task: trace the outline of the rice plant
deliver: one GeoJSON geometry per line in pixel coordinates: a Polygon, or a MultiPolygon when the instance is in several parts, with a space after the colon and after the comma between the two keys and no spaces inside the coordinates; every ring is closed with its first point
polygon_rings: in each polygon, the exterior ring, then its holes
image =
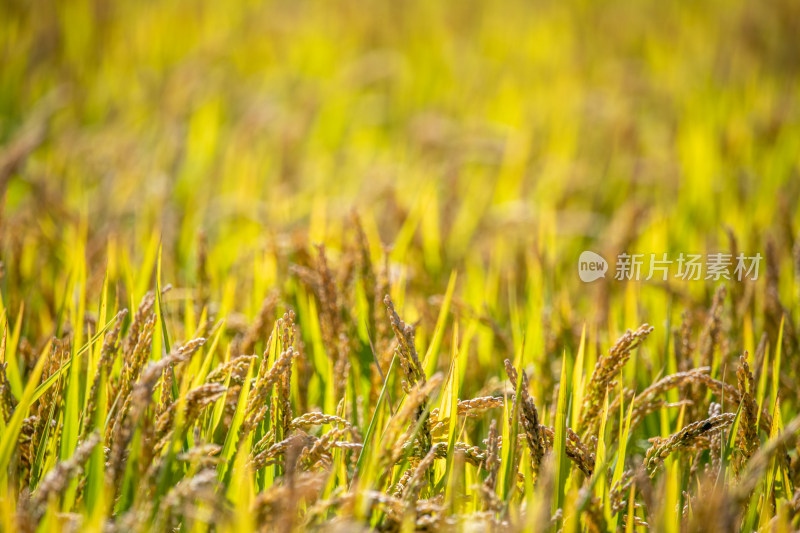
{"type": "Polygon", "coordinates": [[[591,531],[794,531],[800,529],[800,210],[800,57],[797,2],[566,2],[360,3],[59,0],[45,3],[11,0],[0,5],[0,530],[5,531],[591,531]]]}

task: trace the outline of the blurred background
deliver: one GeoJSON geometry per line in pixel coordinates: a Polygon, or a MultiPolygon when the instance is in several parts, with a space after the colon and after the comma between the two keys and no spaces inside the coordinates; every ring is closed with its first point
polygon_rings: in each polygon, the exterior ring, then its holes
{"type": "MultiPolygon", "coordinates": [[[[306,262],[311,243],[325,243],[335,261],[351,228],[351,210],[359,213],[375,261],[388,261],[393,281],[426,294],[443,293],[452,270],[459,272],[460,296],[504,320],[507,299],[523,298],[557,331],[578,328],[589,316],[617,331],[675,302],[709,302],[713,283],[627,284],[606,279],[588,287],[577,280],[576,263],[580,251],[660,253],[738,251],[767,254],[783,303],[798,301],[793,251],[800,221],[797,209],[800,190],[800,3],[792,0],[630,1],[561,1],[255,2],[87,0],[67,1],[5,0],[0,7],[0,109],[3,299],[14,315],[23,303],[39,310],[26,327],[32,332],[51,329],[71,275],[97,293],[107,273],[122,300],[136,301],[150,287],[159,245],[163,245],[164,280],[180,287],[194,285],[207,267],[213,291],[243,313],[255,314],[269,286],[283,279],[289,264],[306,262]],[[619,313],[608,301],[620,295],[619,313]]],[[[405,311],[419,317],[421,304],[405,311]]]]}

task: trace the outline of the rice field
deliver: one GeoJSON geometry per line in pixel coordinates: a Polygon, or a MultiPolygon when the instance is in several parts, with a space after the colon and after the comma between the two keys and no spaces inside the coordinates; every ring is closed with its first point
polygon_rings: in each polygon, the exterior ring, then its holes
{"type": "Polygon", "coordinates": [[[800,4],[792,0],[628,1],[377,2],[4,0],[0,11],[0,532],[498,531],[626,532],[793,531],[800,529],[800,59],[800,4]]]}

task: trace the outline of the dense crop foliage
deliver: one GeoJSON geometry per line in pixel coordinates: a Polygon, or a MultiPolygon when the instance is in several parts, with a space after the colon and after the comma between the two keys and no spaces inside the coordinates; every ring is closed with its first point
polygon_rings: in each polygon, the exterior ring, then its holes
{"type": "Polygon", "coordinates": [[[0,522],[3,531],[264,531],[331,530],[791,531],[800,528],[800,401],[800,44],[800,4],[794,0],[682,2],[634,1],[381,2],[43,1],[5,0],[0,6],[0,522]],[[681,279],[676,261],[666,277],[651,274],[647,260],[638,280],[615,276],[620,257],[731,254],[730,275],[681,279]],[[581,282],[578,257],[588,249],[610,261],[605,278],[581,282]],[[735,276],[738,255],[761,258],[759,275],[735,276]]]}

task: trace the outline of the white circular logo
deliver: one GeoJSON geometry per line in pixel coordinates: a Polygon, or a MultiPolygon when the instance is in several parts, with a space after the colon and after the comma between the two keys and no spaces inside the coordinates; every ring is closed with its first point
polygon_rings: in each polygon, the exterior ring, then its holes
{"type": "Polygon", "coordinates": [[[596,253],[591,251],[584,251],[580,254],[578,266],[578,273],[581,280],[588,283],[604,277],[608,269],[608,263],[603,257],[596,253]]]}

